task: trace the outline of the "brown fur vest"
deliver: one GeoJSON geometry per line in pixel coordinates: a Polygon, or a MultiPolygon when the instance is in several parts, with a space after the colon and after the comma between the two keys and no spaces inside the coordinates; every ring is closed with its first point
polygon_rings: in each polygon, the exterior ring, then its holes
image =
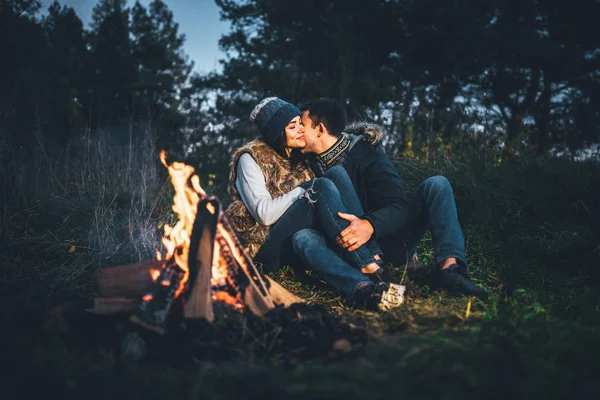
{"type": "Polygon", "coordinates": [[[235,232],[249,250],[250,255],[254,257],[266,239],[270,227],[261,224],[254,219],[241,199],[235,183],[237,172],[237,164],[240,156],[245,153],[249,153],[258,164],[265,177],[267,189],[274,199],[292,190],[315,176],[304,161],[292,166],[289,160],[282,157],[271,147],[261,139],[257,139],[236,150],[232,158],[228,189],[231,199],[231,203],[225,212],[235,232]]]}

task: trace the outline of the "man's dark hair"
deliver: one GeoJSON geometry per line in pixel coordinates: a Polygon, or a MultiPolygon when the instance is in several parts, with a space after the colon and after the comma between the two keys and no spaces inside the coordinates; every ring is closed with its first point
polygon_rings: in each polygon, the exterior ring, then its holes
{"type": "Polygon", "coordinates": [[[302,112],[309,111],[309,115],[314,127],[321,123],[326,127],[328,131],[332,136],[339,137],[347,125],[347,116],[345,110],[339,103],[332,99],[328,98],[318,98],[301,104],[299,108],[302,112]]]}

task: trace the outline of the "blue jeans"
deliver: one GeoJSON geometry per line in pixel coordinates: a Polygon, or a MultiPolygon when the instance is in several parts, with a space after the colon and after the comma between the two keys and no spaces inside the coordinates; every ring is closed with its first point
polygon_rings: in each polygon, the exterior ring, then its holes
{"type": "Polygon", "coordinates": [[[255,256],[254,261],[261,264],[267,271],[276,271],[285,265],[297,267],[300,261],[293,248],[292,238],[295,233],[305,228],[318,228],[324,231],[332,246],[345,255],[350,264],[358,269],[375,261],[374,254],[383,254],[374,241],[352,252],[348,252],[335,244],[335,238],[350,223],[337,215],[338,211],[363,216],[362,208],[352,185],[350,178],[342,167],[335,167],[328,171],[327,177],[317,178],[301,185],[307,189],[307,196],[294,202],[270,229],[266,239],[255,256]]]}
{"type": "Polygon", "coordinates": [[[327,241],[321,232],[314,229],[303,229],[294,234],[292,241],[294,251],[304,263],[308,267],[319,275],[319,277],[332,286],[338,292],[345,295],[350,296],[359,285],[363,283],[370,283],[369,278],[356,269],[352,267],[346,262],[328,245],[327,241]]]}
{"type": "Polygon", "coordinates": [[[427,179],[420,184],[409,201],[409,206],[411,213],[411,219],[407,226],[402,227],[391,235],[379,238],[379,243],[385,255],[386,261],[398,266],[404,263],[415,251],[417,245],[428,229],[431,231],[435,254],[435,261],[438,263],[450,257],[454,257],[466,266],[464,238],[459,222],[452,188],[450,183],[444,176],[434,176],[427,179]]]}
{"type": "Polygon", "coordinates": [[[294,251],[292,241],[293,235],[300,230],[313,227],[315,225],[314,216],[314,208],[305,197],[294,202],[270,229],[266,239],[255,256],[254,261],[262,264],[262,267],[268,271],[274,272],[286,265],[290,266],[294,268],[299,266],[300,262],[294,251]]]}
{"type": "Polygon", "coordinates": [[[374,255],[383,255],[381,250],[374,239],[370,240],[366,244],[351,252],[338,246],[335,242],[335,237],[350,223],[338,217],[336,210],[353,214],[360,217],[364,214],[362,206],[346,170],[340,166],[335,166],[326,171],[323,178],[315,179],[308,196],[324,207],[316,207],[321,229],[303,229],[296,233],[292,239],[294,251],[304,263],[337,291],[348,296],[352,294],[358,285],[370,282],[369,278],[360,272],[361,268],[371,263],[375,262],[374,255]],[[340,199],[335,195],[336,189],[339,193],[340,199]]]}
{"type": "Polygon", "coordinates": [[[314,203],[320,228],[324,233],[330,247],[335,250],[353,267],[359,269],[375,262],[374,256],[382,253],[374,239],[370,240],[365,244],[351,252],[337,245],[335,240],[338,234],[351,224],[350,222],[338,216],[337,212],[349,213],[362,217],[364,213],[359,199],[353,186],[350,178],[344,168],[340,166],[335,166],[326,171],[325,176],[313,179],[311,187],[307,191],[307,195],[310,201],[314,203]]]}
{"type": "MultiPolygon", "coordinates": [[[[331,180],[338,189],[339,192],[345,207],[348,213],[361,217],[365,214],[361,202],[357,195],[352,182],[345,168],[339,165],[331,168],[326,171],[323,176],[331,180]]],[[[379,247],[375,239],[373,238],[367,242],[366,245],[372,255],[377,255],[382,256],[383,252],[379,247]]],[[[353,262],[352,258],[345,257],[349,262],[353,262]]],[[[351,253],[344,250],[343,253],[351,253]]]]}

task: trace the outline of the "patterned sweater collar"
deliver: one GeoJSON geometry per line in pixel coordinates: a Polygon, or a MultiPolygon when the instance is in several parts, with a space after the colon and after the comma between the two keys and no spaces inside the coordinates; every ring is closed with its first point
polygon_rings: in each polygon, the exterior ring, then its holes
{"type": "Polygon", "coordinates": [[[350,148],[352,140],[346,133],[342,133],[339,138],[334,145],[324,152],[316,156],[316,158],[322,170],[326,170],[335,165],[339,164],[341,160],[343,154],[350,148]]]}

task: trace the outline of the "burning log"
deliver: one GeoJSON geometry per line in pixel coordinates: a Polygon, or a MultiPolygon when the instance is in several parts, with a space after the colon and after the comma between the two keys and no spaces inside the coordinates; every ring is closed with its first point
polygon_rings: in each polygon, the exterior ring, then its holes
{"type": "Polygon", "coordinates": [[[144,295],[148,292],[163,269],[165,263],[157,260],[152,260],[143,263],[126,265],[109,268],[103,268],[99,270],[97,278],[97,286],[99,296],[94,299],[94,307],[90,311],[99,315],[108,315],[122,313],[132,313],[138,308],[144,295]]]}
{"type": "Polygon", "coordinates": [[[191,240],[188,259],[188,266],[190,273],[190,280],[191,292],[188,297],[184,311],[185,317],[192,318],[204,318],[210,322],[214,322],[214,316],[211,298],[212,266],[219,261],[219,253],[215,246],[216,231],[220,206],[218,202],[210,202],[206,200],[198,204],[194,225],[192,229],[191,240]]]}
{"type": "Polygon", "coordinates": [[[167,317],[176,297],[175,294],[179,287],[181,281],[185,273],[177,265],[171,264],[163,269],[160,275],[151,288],[151,290],[143,296],[140,306],[135,313],[131,316],[130,321],[161,334],[165,332],[167,317]]]}

